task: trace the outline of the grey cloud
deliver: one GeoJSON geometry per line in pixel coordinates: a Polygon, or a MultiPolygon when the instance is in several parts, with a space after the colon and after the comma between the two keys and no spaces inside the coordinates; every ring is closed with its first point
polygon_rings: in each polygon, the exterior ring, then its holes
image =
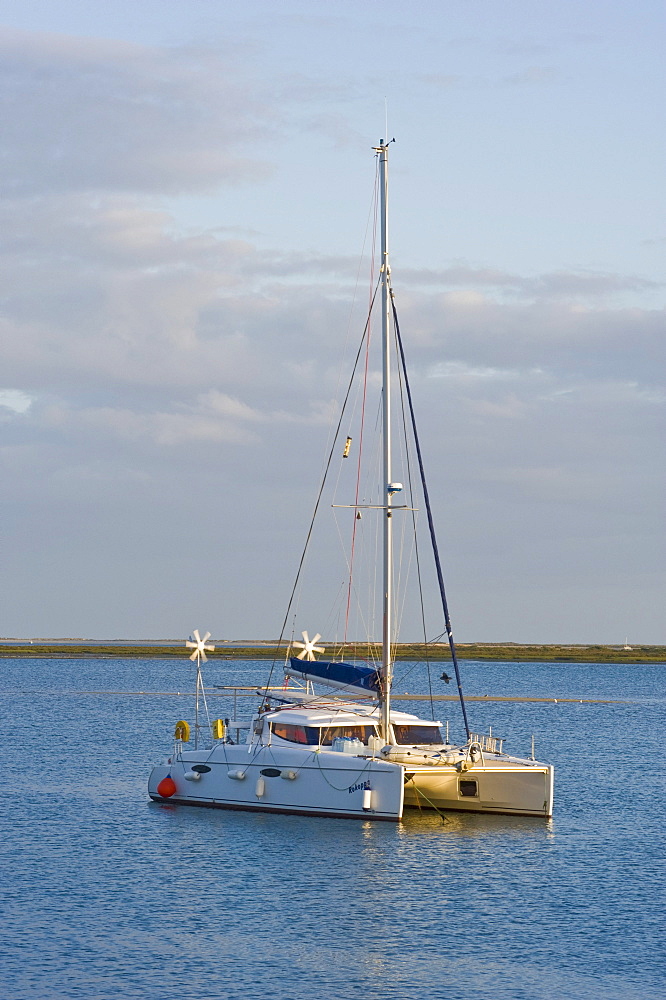
{"type": "MultiPolygon", "coordinates": [[[[114,200],[77,231],[69,230],[66,265],[58,262],[58,217],[52,218],[40,249],[10,253],[22,294],[7,277],[5,330],[12,379],[4,385],[32,398],[25,413],[9,412],[3,459],[8,470],[10,516],[17,521],[16,548],[33,559],[55,551],[52,538],[63,539],[56,570],[76,572],[77,561],[69,553],[80,547],[120,580],[124,568],[113,569],[117,551],[142,562],[128,593],[142,603],[160,572],[159,595],[179,591],[168,579],[169,566],[186,576],[191,568],[181,549],[205,548],[210,565],[243,567],[266,584],[266,614],[258,626],[236,595],[222,585],[214,592],[230,619],[267,635],[280,626],[274,598],[299,552],[336,389],[341,332],[348,323],[351,279],[343,259],[309,261],[296,255],[268,255],[246,241],[217,241],[209,234],[174,236],[167,216],[154,216],[114,200]],[[266,548],[275,553],[276,572],[266,569],[266,548]],[[49,284],[47,264],[52,256],[59,268],[49,284]],[[33,530],[21,534],[27,518],[33,530]]],[[[614,552],[632,551],[646,574],[650,567],[650,539],[637,538],[633,521],[658,524],[657,500],[661,493],[652,459],[663,436],[663,406],[651,392],[664,340],[664,314],[647,310],[577,309],[565,302],[510,302],[477,291],[445,293],[401,282],[397,297],[433,494],[444,499],[443,512],[457,530],[446,538],[447,563],[461,578],[455,597],[461,634],[477,638],[479,625],[463,609],[488,599],[506,572],[507,558],[525,583],[540,580],[546,562],[550,579],[567,578],[573,561],[580,573],[581,536],[586,553],[605,546],[612,522],[614,552]],[[438,365],[447,378],[426,377],[438,365]],[[557,544],[550,544],[553,520],[557,522],[557,544]]],[[[99,603],[104,595],[86,583],[80,599],[99,603]]],[[[362,329],[364,302],[357,308],[354,340],[362,329]]],[[[201,594],[201,607],[208,609],[213,598],[201,594]]],[[[119,601],[114,614],[130,614],[119,601]]]]}
{"type": "MultiPolygon", "coordinates": [[[[366,288],[349,319],[359,263],[350,257],[265,249],[254,234],[225,229],[181,232],[160,197],[252,182],[265,175],[280,132],[314,132],[342,145],[355,139],[343,114],[361,91],[312,81],[245,60],[246,51],[175,48],[2,31],[0,37],[3,124],[0,181],[11,196],[0,208],[0,287],[3,366],[0,417],[6,492],[7,580],[12,582],[8,619],[36,628],[77,628],[166,631],[172,618],[165,606],[191,601],[208,615],[223,610],[227,634],[246,628],[264,635],[279,631],[285,582],[300,552],[339,383],[341,342],[349,326],[352,354],[365,321],[366,288]],[[62,592],[62,608],[36,624],[62,592]]],[[[461,632],[474,639],[514,622],[523,640],[552,621],[552,608],[585,609],[576,631],[592,640],[600,636],[599,571],[608,569],[616,593],[626,584],[648,632],[661,619],[642,610],[647,586],[661,568],[655,540],[662,530],[665,311],[616,307],[617,295],[637,300],[660,286],[634,275],[565,271],[532,275],[459,262],[437,269],[395,269],[397,299],[433,496],[443,521],[447,562],[462,585],[454,590],[461,632]],[[493,610],[519,590],[516,618],[493,610]],[[590,585],[570,599],[587,559],[590,585]]],[[[505,85],[540,87],[555,78],[534,46],[505,85]]],[[[431,73],[430,87],[459,87],[461,78],[431,73]]],[[[404,71],[423,85],[427,65],[404,71]]],[[[464,86],[494,85],[473,76],[464,86]]],[[[294,195],[284,183],[277,196],[294,195]]]]}
{"type": "Polygon", "coordinates": [[[348,102],[354,98],[348,83],[334,82],[328,79],[314,80],[311,75],[293,72],[282,75],[277,84],[276,89],[281,98],[290,101],[295,100],[300,104],[325,104],[329,103],[337,105],[348,102]]]}
{"type": "Polygon", "coordinates": [[[358,131],[350,126],[348,116],[331,112],[322,112],[305,116],[301,126],[302,131],[314,133],[318,136],[324,136],[327,142],[337,149],[352,149],[357,150],[367,144],[367,138],[358,131]]]}
{"type": "Polygon", "coordinates": [[[3,95],[3,154],[0,160],[0,180],[6,193],[22,196],[44,191],[104,190],[176,193],[216,188],[221,182],[238,183],[266,174],[266,159],[242,155],[249,141],[264,137],[275,122],[275,109],[270,110],[242,76],[241,68],[229,53],[221,56],[202,48],[159,49],[127,43],[4,30],[0,31],[0,85],[3,95]]]}
{"type": "Polygon", "coordinates": [[[578,46],[588,47],[599,43],[601,36],[590,33],[568,31],[557,34],[549,34],[547,41],[543,38],[530,37],[526,36],[522,38],[507,38],[498,40],[495,46],[495,52],[511,56],[542,56],[554,52],[558,52],[578,46]]]}
{"type": "Polygon", "coordinates": [[[469,365],[502,369],[544,369],[565,376],[580,374],[594,379],[621,378],[649,386],[659,383],[666,359],[666,312],[662,309],[578,308],[570,303],[507,303],[492,298],[441,294],[409,299],[405,317],[418,340],[421,359],[429,364],[460,360],[469,365]]]}
{"type": "Polygon", "coordinates": [[[497,42],[495,47],[495,51],[504,55],[517,56],[530,56],[537,57],[553,53],[554,45],[551,38],[547,43],[542,40],[524,38],[526,39],[509,39],[497,42]]]}
{"type": "Polygon", "coordinates": [[[535,276],[524,276],[489,267],[476,267],[463,263],[440,269],[407,269],[402,271],[402,277],[411,283],[419,285],[438,285],[452,287],[469,287],[506,290],[523,297],[534,298],[597,298],[627,291],[642,291],[664,287],[657,282],[634,275],[623,275],[601,272],[553,272],[535,276]]]}
{"type": "MultiPolygon", "coordinates": [[[[149,210],[133,199],[61,195],[55,198],[18,200],[3,210],[1,231],[12,234],[1,243],[5,383],[19,389],[78,385],[84,378],[90,386],[150,386],[179,392],[198,383],[204,371],[211,384],[265,392],[288,358],[317,359],[321,370],[332,364],[337,332],[345,324],[358,263],[350,258],[262,250],[248,240],[220,239],[213,233],[178,234],[165,211],[149,210]]],[[[604,378],[620,374],[649,385],[664,349],[664,313],[660,310],[578,307],[566,289],[593,288],[594,297],[641,287],[641,280],[612,275],[549,275],[523,278],[494,268],[476,269],[461,265],[444,270],[403,270],[397,293],[398,308],[412,331],[412,352],[420,368],[459,363],[478,370],[521,371],[541,368],[560,373],[584,372],[604,378]],[[506,290],[524,292],[516,301],[503,301],[506,290]]]]}
{"type": "Polygon", "coordinates": [[[445,90],[451,89],[458,85],[462,82],[462,78],[458,75],[446,74],[437,73],[437,74],[430,73],[421,76],[421,80],[425,83],[438,89],[445,90]]]}
{"type": "Polygon", "coordinates": [[[522,70],[504,77],[501,82],[506,86],[537,86],[551,82],[559,77],[559,72],[556,67],[533,65],[522,70]]]}
{"type": "MultiPolygon", "coordinates": [[[[3,303],[4,383],[10,402],[30,398],[23,412],[1,406],[10,513],[21,558],[57,551],[57,579],[66,564],[75,575],[77,546],[109,568],[130,538],[143,563],[133,598],[141,603],[151,588],[151,565],[165,569],[164,540],[176,536],[206,547],[217,564],[257,567],[269,609],[283,583],[283,571],[302,541],[298,513],[305,524],[338,382],[341,332],[347,328],[358,265],[352,258],[268,250],[223,232],[178,232],[169,214],[129,196],[59,192],[56,196],[18,199],[2,208],[0,291],[3,303]],[[275,578],[265,575],[265,547],[277,553],[275,578]]],[[[662,310],[612,308],[615,291],[638,288],[632,277],[584,275],[587,299],[580,294],[580,275],[524,276],[460,264],[448,269],[396,273],[398,305],[435,495],[445,498],[446,518],[456,524],[455,538],[446,540],[450,564],[464,567],[458,598],[463,607],[491,593],[507,567],[507,553],[525,581],[541,580],[542,566],[530,565],[532,547],[565,582],[585,538],[585,551],[603,547],[612,521],[615,552],[630,550],[645,575],[654,547],[635,533],[634,520],[658,524],[661,487],[653,458],[663,437],[663,398],[656,383],[664,365],[665,317],[662,310]],[[548,541],[554,518],[559,526],[557,546],[548,541]],[[467,575],[475,576],[474,597],[466,595],[467,575]],[[595,517],[601,497],[606,515],[595,517]]],[[[223,594],[234,621],[253,621],[232,592],[223,594]]],[[[353,314],[351,339],[357,343],[368,298],[362,295],[353,314]]],[[[187,575],[188,558],[169,550],[168,562],[187,575]]],[[[460,624],[475,639],[478,624],[460,624]]]]}

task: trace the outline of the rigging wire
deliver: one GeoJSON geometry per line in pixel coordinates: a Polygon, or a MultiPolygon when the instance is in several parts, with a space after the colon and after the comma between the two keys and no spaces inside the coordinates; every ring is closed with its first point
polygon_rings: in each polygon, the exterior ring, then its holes
{"type": "MultiPolygon", "coordinates": [[[[356,513],[358,509],[362,458],[364,437],[366,407],[369,358],[370,336],[368,330],[368,336],[364,338],[366,343],[361,412],[355,493],[354,507],[356,513]]],[[[347,642],[351,598],[357,524],[357,518],[354,517],[353,522],[349,566],[349,576],[344,634],[344,642],[347,642]]]]}
{"type": "MultiPolygon", "coordinates": [[[[371,331],[368,327],[368,334],[365,340],[366,345],[362,395],[355,493],[355,514],[358,509],[364,437],[366,409],[371,331]]],[[[358,521],[355,516],[353,520],[349,562],[349,572],[346,609],[343,642],[347,643],[352,592],[355,549],[358,521]]],[[[377,221],[378,217],[379,173],[379,165],[377,161],[375,174],[373,226],[371,247],[376,248],[377,221]]],[[[374,281],[375,260],[374,253],[371,257],[371,269],[369,293],[368,322],[370,321],[374,299],[372,289],[374,281]]]]}
{"type": "MultiPolygon", "coordinates": [[[[376,242],[377,212],[377,190],[379,170],[377,166],[375,176],[373,193],[371,198],[359,260],[347,323],[343,350],[339,368],[334,398],[336,405],[339,398],[339,393],[343,380],[343,372],[346,367],[343,360],[347,355],[347,351],[352,325],[352,318],[356,305],[361,279],[361,272],[368,242],[371,248],[369,252],[370,263],[369,302],[374,302],[374,295],[372,291],[374,274],[374,249],[376,242]],[[368,233],[372,226],[372,234],[369,242],[368,233]]],[[[330,440],[333,418],[329,422],[327,445],[330,440]]]]}
{"type": "Polygon", "coordinates": [[[443,575],[436,538],[420,445],[417,429],[403,346],[394,299],[391,296],[391,304],[398,346],[400,353],[402,370],[404,377],[418,463],[434,557],[448,640],[457,683],[459,697],[467,738],[470,739],[470,731],[464,699],[458,662],[445,590],[443,575]]]}
{"type": "MultiPolygon", "coordinates": [[[[435,720],[435,710],[433,694],[430,660],[427,654],[427,633],[423,595],[423,589],[421,565],[416,523],[416,513],[414,509],[414,493],[412,475],[412,465],[410,457],[410,451],[407,444],[407,423],[405,411],[405,394],[403,372],[402,366],[398,364],[398,371],[403,432],[405,440],[405,458],[409,488],[410,502],[412,507],[411,516],[414,541],[414,548],[420,610],[424,644],[426,648],[426,656],[425,661],[431,712],[431,718],[435,720]]],[[[404,680],[412,671],[408,671],[402,678],[404,680]]]]}
{"type": "Polygon", "coordinates": [[[308,549],[329,471],[345,411],[355,377],[358,363],[369,329],[373,305],[381,282],[378,280],[371,302],[363,332],[354,363],[337,424],[315,504],[310,524],[282,625],[277,645],[271,665],[267,685],[270,686],[272,677],[280,648],[285,632],[308,549]]]}

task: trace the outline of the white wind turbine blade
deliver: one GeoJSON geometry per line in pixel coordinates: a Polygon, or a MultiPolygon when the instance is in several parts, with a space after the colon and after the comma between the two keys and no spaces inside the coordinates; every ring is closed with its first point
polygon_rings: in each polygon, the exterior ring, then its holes
{"type": "Polygon", "coordinates": [[[301,652],[297,654],[296,658],[300,659],[304,659],[307,654],[307,647],[309,640],[307,631],[303,631],[302,635],[304,642],[296,641],[293,642],[293,645],[300,648],[301,652]]]}
{"type": "Polygon", "coordinates": [[[291,644],[301,648],[301,652],[297,654],[296,658],[302,660],[315,661],[315,652],[324,652],[326,648],[316,646],[317,641],[322,637],[318,632],[311,641],[307,631],[302,631],[303,642],[295,641],[291,644]]]}
{"type": "Polygon", "coordinates": [[[193,661],[201,659],[204,663],[208,661],[204,651],[214,651],[215,646],[211,644],[207,644],[207,641],[210,637],[212,633],[208,632],[201,638],[198,630],[194,630],[192,634],[193,639],[187,640],[185,644],[187,648],[194,649],[189,659],[193,661]]]}

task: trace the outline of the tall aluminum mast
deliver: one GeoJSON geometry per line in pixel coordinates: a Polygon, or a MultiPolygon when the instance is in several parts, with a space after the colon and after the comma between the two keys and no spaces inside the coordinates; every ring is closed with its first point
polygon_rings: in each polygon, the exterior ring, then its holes
{"type": "Polygon", "coordinates": [[[380,210],[381,293],[382,309],[382,378],[383,392],[382,407],[383,429],[383,492],[385,508],[383,519],[383,603],[382,658],[381,674],[382,678],[381,725],[382,739],[390,743],[390,704],[393,667],[391,655],[393,597],[392,592],[393,575],[392,532],[392,512],[391,508],[393,492],[391,453],[391,400],[390,341],[389,320],[390,272],[388,250],[388,140],[381,139],[376,151],[379,157],[380,185],[380,210]]]}

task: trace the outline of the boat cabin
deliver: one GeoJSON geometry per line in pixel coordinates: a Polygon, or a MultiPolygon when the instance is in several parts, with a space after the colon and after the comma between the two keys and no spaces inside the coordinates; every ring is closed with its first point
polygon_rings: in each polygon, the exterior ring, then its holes
{"type": "MultiPolygon", "coordinates": [[[[379,742],[379,721],[376,711],[363,714],[356,712],[315,709],[299,707],[275,710],[264,714],[261,734],[254,732],[265,742],[305,746],[313,748],[324,747],[341,750],[340,741],[346,741],[372,748],[375,739],[379,742]]],[[[421,719],[405,713],[392,712],[393,745],[428,746],[445,746],[439,723],[421,719]]]]}

